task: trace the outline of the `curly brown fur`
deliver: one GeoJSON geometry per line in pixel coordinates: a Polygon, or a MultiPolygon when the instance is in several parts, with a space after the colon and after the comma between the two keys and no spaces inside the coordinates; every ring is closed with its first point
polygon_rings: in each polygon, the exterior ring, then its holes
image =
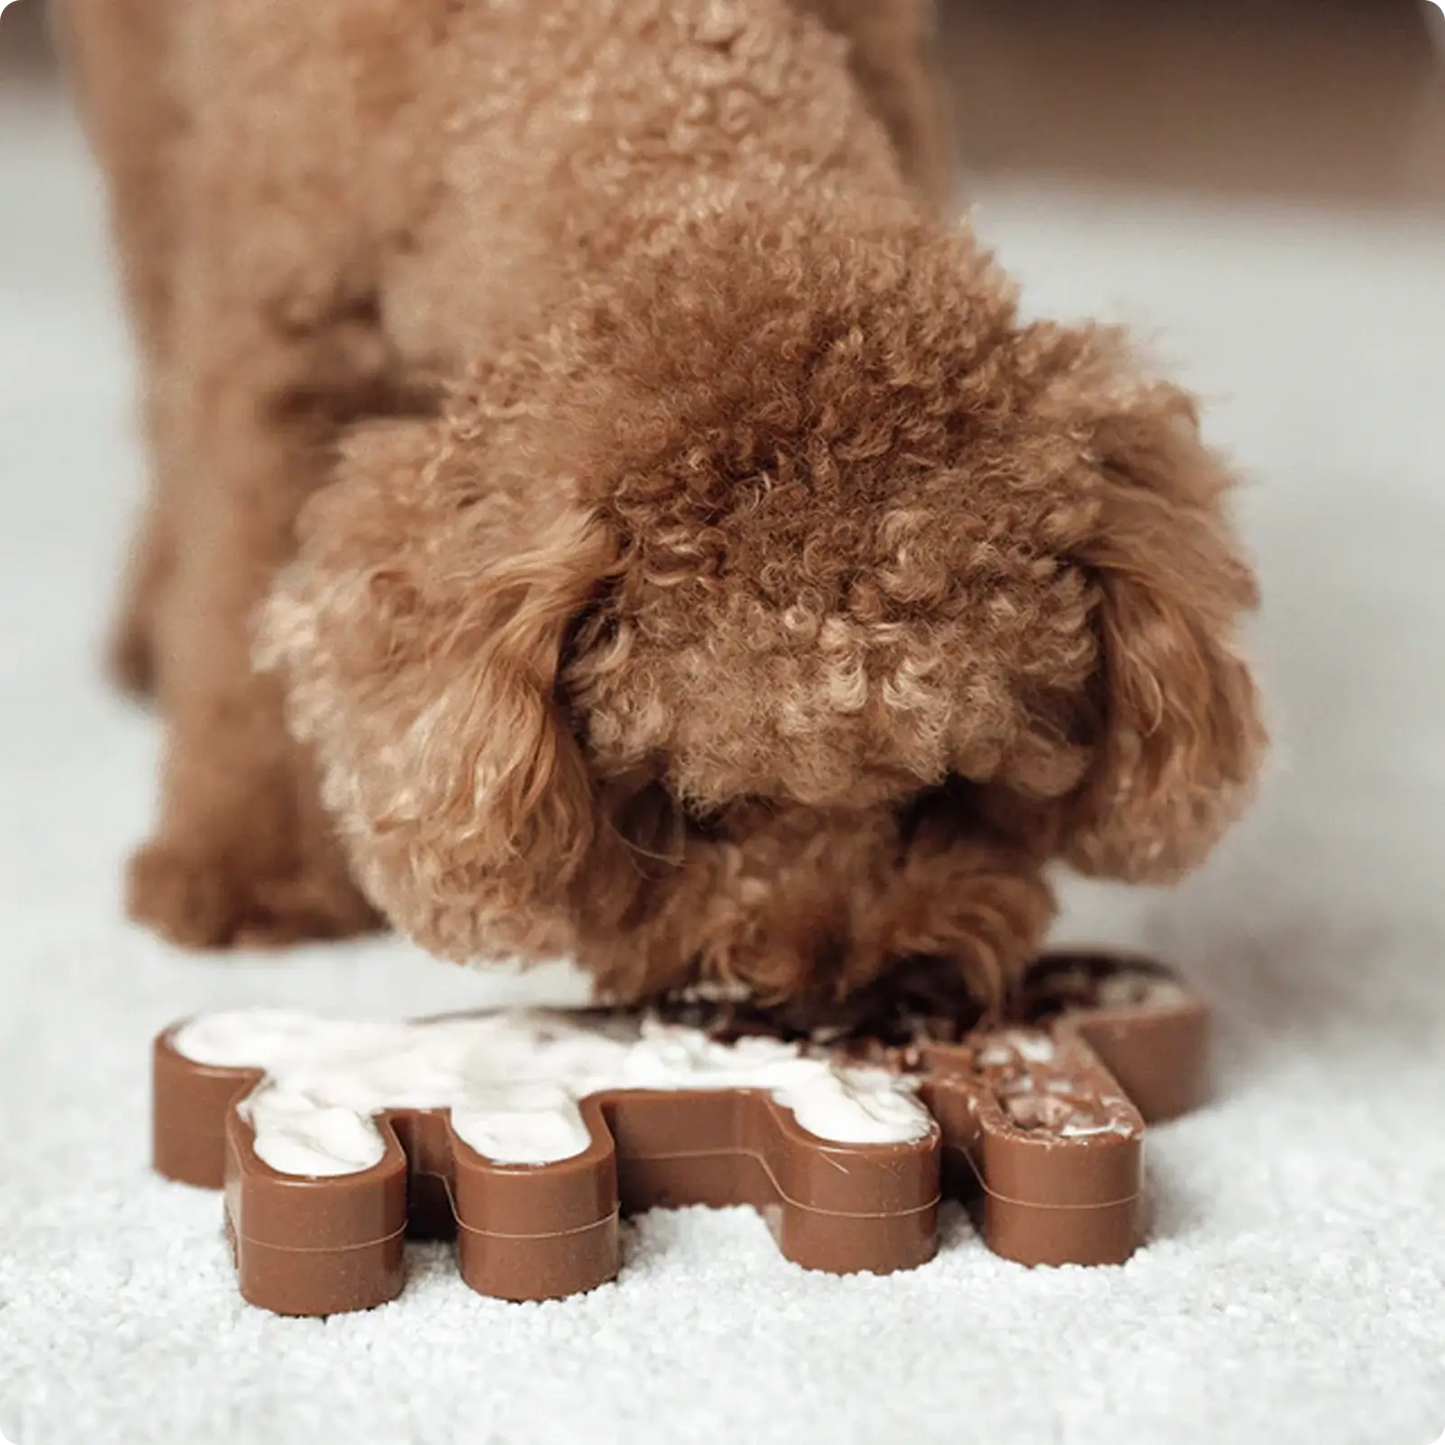
{"type": "Polygon", "coordinates": [[[1053,912],[1045,871],[1054,859],[1130,880],[1175,877],[1202,859],[1246,796],[1264,739],[1234,629],[1256,598],[1224,509],[1230,476],[1202,444],[1189,398],[1142,375],[1117,333],[1021,323],[1010,284],[968,232],[940,224],[941,134],[921,52],[921,0],[557,0],[547,7],[468,0],[323,0],[282,13],[264,0],[175,5],[169,62],[187,122],[169,182],[178,223],[160,382],[173,562],[148,640],[172,737],[161,835],[133,871],[132,909],[186,942],[346,930],[379,913],[439,955],[574,954],[619,998],[720,979],[808,1011],[948,963],[978,997],[995,997],[1036,948],[1053,912]],[[246,667],[253,614],[266,593],[260,677],[246,667]]]}

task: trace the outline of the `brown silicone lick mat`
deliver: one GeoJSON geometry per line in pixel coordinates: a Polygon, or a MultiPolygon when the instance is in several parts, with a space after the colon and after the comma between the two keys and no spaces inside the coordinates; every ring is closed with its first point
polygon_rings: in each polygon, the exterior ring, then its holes
{"type": "Polygon", "coordinates": [[[454,1237],[461,1277],[482,1294],[513,1300],[558,1299],[615,1278],[619,1265],[619,1216],[658,1206],[747,1204],[762,1213],[785,1256],[804,1267],[839,1273],[909,1269],[933,1257],[940,1192],[967,1200],[994,1252],[1027,1264],[1105,1264],[1125,1261],[1141,1241],[1143,1125],[1198,1103],[1205,1085],[1208,1013],[1167,971],[1145,960],[1057,954],[1035,964],[1020,993],[1016,1021],[955,1043],[908,1050],[937,1127],[924,1139],[907,1144],[847,1145],[815,1138],[764,1091],[609,1091],[581,1102],[591,1141],[582,1155],[545,1165],[494,1165],[457,1138],[445,1110],[390,1110],[378,1116],[386,1151],[377,1166],[355,1174],[318,1178],[278,1174],[255,1155],[250,1128],[235,1107],[264,1077],[259,1070],[215,1067],[188,1060],[171,1045],[177,1024],[154,1043],[154,1164],[168,1178],[225,1191],[225,1222],[244,1299],[280,1314],[321,1315],[368,1308],[394,1298],[403,1287],[405,1237],[454,1237]]]}

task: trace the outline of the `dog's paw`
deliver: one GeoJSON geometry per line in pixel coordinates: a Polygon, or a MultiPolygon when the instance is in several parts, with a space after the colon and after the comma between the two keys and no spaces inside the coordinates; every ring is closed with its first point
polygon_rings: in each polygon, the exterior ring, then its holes
{"type": "Polygon", "coordinates": [[[127,911],[130,917],[181,947],[193,949],[270,948],[353,935],[377,929],[381,920],[349,882],[327,872],[270,877],[223,857],[160,839],[138,850],[131,859],[127,880],[127,911]]]}

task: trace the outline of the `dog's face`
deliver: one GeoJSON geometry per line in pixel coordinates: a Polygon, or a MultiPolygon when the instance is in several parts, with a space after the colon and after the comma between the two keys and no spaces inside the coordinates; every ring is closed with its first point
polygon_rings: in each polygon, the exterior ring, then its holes
{"type": "Polygon", "coordinates": [[[808,273],[769,252],[761,274],[672,289],[666,314],[625,306],[607,320],[607,364],[569,390],[565,425],[541,430],[492,398],[490,428],[472,418],[358,442],[337,486],[313,505],[302,561],[272,608],[272,639],[289,664],[298,727],[318,744],[329,793],[371,895],[398,922],[436,951],[580,949],[630,992],[673,983],[701,957],[725,974],[751,949],[750,976],[783,993],[829,968],[868,979],[909,955],[967,950],[992,928],[1026,951],[1048,911],[1040,870],[1056,854],[1090,871],[1132,879],[1172,877],[1207,853],[1252,780],[1263,740],[1250,675],[1233,650],[1236,625],[1255,592],[1222,509],[1229,478],[1200,442],[1191,405],[1174,389],[1138,382],[1114,335],[1018,325],[1006,287],[974,254],[941,243],[905,258],[881,254],[826,311],[787,291],[808,273]]]}
{"type": "Polygon", "coordinates": [[[995,472],[984,478],[926,457],[811,466],[791,449],[809,439],[787,438],[753,457],[708,458],[713,474],[658,505],[611,504],[608,520],[627,515],[621,574],[609,577],[570,631],[558,685],[601,773],[653,770],[677,799],[703,815],[745,797],[830,810],[898,805],[951,779],[1005,786],[1033,799],[1058,799],[1080,783],[1097,733],[1101,639],[1094,623],[1100,597],[1087,572],[1047,543],[1049,481],[995,472]]]}
{"type": "Polygon", "coordinates": [[[1193,407],[1180,391],[1136,379],[1121,336],[1105,331],[1018,326],[1009,292],[985,261],[947,246],[878,261],[831,310],[777,302],[780,277],[756,274],[679,299],[669,327],[613,327],[613,367],[595,425],[600,441],[573,463],[603,555],[585,607],[570,620],[556,688],[599,776],[651,776],[690,814],[707,819],[746,799],[822,811],[910,807],[928,791],[963,784],[1055,833],[1077,861],[1126,876],[1155,876],[1185,869],[1211,846],[1254,770],[1261,741],[1251,677],[1233,651],[1235,625],[1256,594],[1222,508],[1232,479],[1200,442],[1193,407]]]}

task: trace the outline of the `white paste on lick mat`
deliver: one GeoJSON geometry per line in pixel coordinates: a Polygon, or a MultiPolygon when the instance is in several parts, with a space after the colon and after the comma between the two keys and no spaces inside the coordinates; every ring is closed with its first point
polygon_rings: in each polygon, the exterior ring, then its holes
{"type": "Polygon", "coordinates": [[[255,1133],[255,1154],[277,1172],[304,1177],[329,1177],[361,1172],[381,1162],[385,1146],[373,1118],[384,1110],[448,1108],[456,1134],[478,1154],[501,1164],[545,1164],[579,1155],[591,1142],[577,1102],[591,1094],[616,1089],[766,1089],[813,1135],[839,1144],[902,1143],[925,1138],[933,1123],[916,1096],[917,1081],[882,1069],[847,1066],[773,1039],[751,1038],[721,1044],[697,1030],[659,1022],[580,1018],[539,1011],[480,1014],[398,1024],[327,1020],[289,1011],[245,1010],[201,1016],[180,1027],[171,1043],[182,1056],[211,1066],[265,1069],[267,1077],[240,1106],[255,1133]]]}

